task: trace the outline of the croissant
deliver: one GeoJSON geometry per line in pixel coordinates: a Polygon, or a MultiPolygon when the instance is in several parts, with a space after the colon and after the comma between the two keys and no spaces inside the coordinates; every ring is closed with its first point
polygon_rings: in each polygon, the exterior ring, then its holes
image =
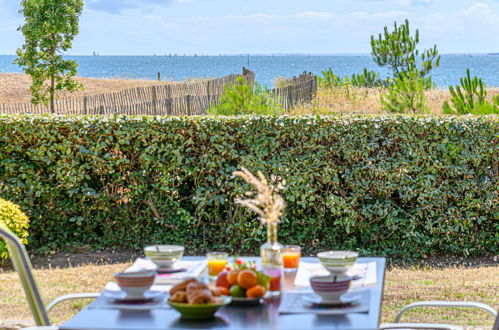
{"type": "Polygon", "coordinates": [[[170,295],[173,296],[176,292],[180,291],[184,291],[186,290],[189,283],[194,282],[198,282],[198,280],[194,278],[189,278],[172,287],[170,291],[170,295]]]}
{"type": "Polygon", "coordinates": [[[212,303],[216,299],[212,296],[217,295],[216,292],[212,293],[207,285],[201,282],[194,278],[189,278],[178,284],[173,287],[170,291],[170,301],[180,303],[199,304],[203,304],[212,303]]]}
{"type": "Polygon", "coordinates": [[[182,291],[178,291],[173,294],[170,299],[172,302],[183,303],[187,303],[187,295],[186,291],[180,290],[182,291]]]}
{"type": "Polygon", "coordinates": [[[189,283],[188,284],[186,290],[189,294],[189,291],[202,290],[208,289],[208,286],[205,284],[198,281],[193,281],[189,283]]]}
{"type": "Polygon", "coordinates": [[[210,291],[206,289],[192,291],[191,290],[192,294],[188,294],[188,303],[191,304],[207,304],[212,302],[213,297],[210,291]]]}

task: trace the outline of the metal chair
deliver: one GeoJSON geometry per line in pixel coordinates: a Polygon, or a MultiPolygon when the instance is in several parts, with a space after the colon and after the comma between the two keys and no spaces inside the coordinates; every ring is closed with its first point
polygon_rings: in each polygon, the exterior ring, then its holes
{"type": "Polygon", "coordinates": [[[454,307],[467,308],[475,308],[480,309],[489,313],[496,318],[494,329],[499,328],[499,319],[497,311],[488,305],[477,302],[469,302],[425,301],[416,302],[406,306],[399,312],[395,318],[394,323],[380,325],[380,329],[428,329],[455,330],[462,329],[462,327],[456,325],[444,324],[413,323],[400,323],[400,319],[405,312],[414,308],[425,307],[429,307],[450,308],[454,307]]]}
{"type": "Polygon", "coordinates": [[[96,298],[100,293],[89,293],[69,294],[61,296],[57,298],[45,307],[44,305],[33,274],[32,266],[25,248],[17,236],[9,230],[9,228],[0,220],[0,237],[4,238],[8,247],[12,263],[19,276],[22,285],[32,313],[36,326],[42,326],[36,329],[57,329],[57,327],[51,327],[50,320],[48,314],[56,305],[64,301],[74,299],[81,299],[96,298]]]}

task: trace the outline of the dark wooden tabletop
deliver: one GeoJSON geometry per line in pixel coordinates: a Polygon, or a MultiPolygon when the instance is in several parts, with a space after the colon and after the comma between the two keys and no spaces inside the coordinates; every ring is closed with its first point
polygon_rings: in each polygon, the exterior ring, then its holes
{"type": "MultiPolygon", "coordinates": [[[[280,297],[276,297],[269,299],[263,304],[255,306],[227,306],[218,311],[214,320],[194,321],[181,320],[179,313],[172,309],[156,309],[145,311],[138,311],[95,308],[85,308],[59,328],[63,330],[80,329],[92,330],[97,329],[107,330],[130,329],[155,330],[162,329],[357,329],[377,329],[380,319],[385,267],[385,258],[359,258],[357,262],[376,262],[377,284],[370,288],[370,304],[368,313],[352,313],[344,315],[287,314],[279,314],[280,297]]],[[[88,306],[97,306],[103,297],[99,297],[88,306]]],[[[312,262],[318,262],[317,258],[302,258],[303,261],[312,262]]],[[[183,257],[187,260],[196,260],[202,257],[183,257]]]]}

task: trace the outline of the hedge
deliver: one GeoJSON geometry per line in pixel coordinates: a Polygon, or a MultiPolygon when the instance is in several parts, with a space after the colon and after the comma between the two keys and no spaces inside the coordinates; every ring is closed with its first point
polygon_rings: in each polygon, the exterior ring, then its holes
{"type": "Polygon", "coordinates": [[[285,178],[287,186],[284,196],[288,206],[279,233],[281,243],[301,245],[307,254],[326,249],[355,249],[364,254],[411,258],[435,255],[491,255],[498,252],[498,117],[413,117],[407,116],[307,117],[74,117],[15,115],[0,117],[0,196],[19,204],[31,219],[29,248],[34,249],[51,249],[82,245],[97,248],[139,249],[150,243],[183,244],[189,254],[221,249],[237,253],[256,253],[266,237],[255,216],[234,203],[235,198],[250,189],[242,180],[232,177],[231,173],[240,166],[285,178]]]}

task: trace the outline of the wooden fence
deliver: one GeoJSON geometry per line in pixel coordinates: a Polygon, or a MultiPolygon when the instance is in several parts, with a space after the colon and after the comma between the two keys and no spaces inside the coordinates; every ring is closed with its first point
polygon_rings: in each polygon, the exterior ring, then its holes
{"type": "MultiPolygon", "coordinates": [[[[200,115],[205,114],[207,109],[219,103],[225,87],[236,82],[237,77],[243,76],[250,85],[254,87],[255,74],[249,70],[243,68],[243,75],[231,75],[216,79],[208,80],[197,83],[181,83],[175,84],[133,88],[115,92],[75,98],[63,98],[55,101],[55,113],[64,114],[110,115],[115,114],[140,115],[200,115]]],[[[317,78],[310,74],[305,73],[297,77],[287,80],[284,87],[272,89],[273,94],[287,111],[301,102],[310,102],[317,89],[317,78]]],[[[37,105],[27,102],[21,103],[0,104],[0,113],[50,113],[50,108],[44,105],[37,105]]]]}
{"type": "MultiPolygon", "coordinates": [[[[141,115],[195,115],[204,114],[212,104],[218,104],[225,87],[236,82],[237,77],[242,76],[253,86],[256,74],[244,68],[243,75],[230,75],[220,78],[208,80],[196,83],[183,83],[133,88],[120,91],[89,96],[59,99],[55,101],[55,114],[85,114],[94,115],[99,114],[103,115],[116,114],[141,115]]],[[[20,103],[0,104],[0,113],[50,113],[50,107],[43,105],[35,105],[27,101],[26,103],[20,103]]]]}
{"type": "Polygon", "coordinates": [[[294,77],[285,81],[284,87],[279,87],[272,90],[273,95],[276,99],[283,107],[287,111],[302,103],[310,103],[317,91],[317,76],[304,72],[298,77],[294,77]]]}

